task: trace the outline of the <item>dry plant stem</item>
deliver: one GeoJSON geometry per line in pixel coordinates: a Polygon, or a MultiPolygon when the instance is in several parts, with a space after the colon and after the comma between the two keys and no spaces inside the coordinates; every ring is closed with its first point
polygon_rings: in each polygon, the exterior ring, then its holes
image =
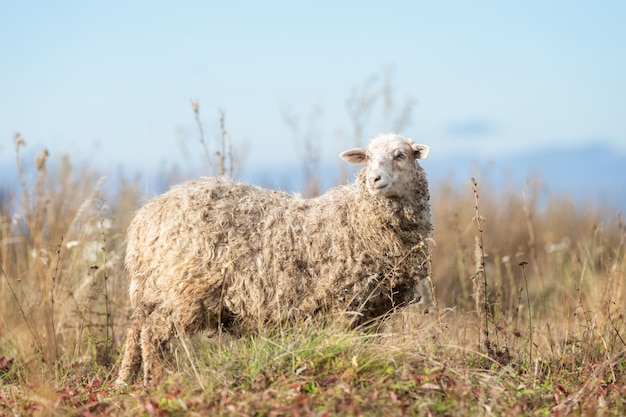
{"type": "Polygon", "coordinates": [[[108,290],[107,256],[107,242],[104,223],[104,202],[100,199],[100,205],[101,217],[99,225],[101,234],[103,258],[102,262],[103,266],[104,288],[106,322],[105,327],[105,360],[108,362],[110,358],[109,351],[110,340],[113,340],[113,334],[109,335],[109,328],[113,333],[112,318],[110,312],[110,304],[108,290]]]}
{"type": "MultiPolygon", "coordinates": [[[[32,309],[28,302],[26,302],[26,312],[19,300],[16,293],[10,283],[8,278],[6,274],[2,271],[5,277],[13,295],[15,299],[18,304],[19,308],[32,336],[38,350],[39,355],[44,353],[43,344],[43,340],[39,334],[34,317],[34,314],[32,309]]],[[[25,294],[21,284],[21,280],[17,279],[17,284],[19,291],[21,300],[28,300],[25,294]]]]}
{"type": "Polygon", "coordinates": [[[480,312],[480,277],[482,277],[483,289],[483,308],[485,317],[484,324],[484,329],[480,329],[484,332],[486,339],[486,343],[489,343],[489,312],[490,312],[487,295],[488,293],[488,287],[485,269],[485,258],[483,238],[483,230],[481,222],[484,219],[480,216],[479,209],[479,197],[477,188],[478,186],[476,179],[472,178],[472,186],[475,202],[474,207],[475,211],[474,220],[476,223],[478,234],[476,238],[476,273],[477,288],[476,299],[477,307],[480,312]]]}
{"type": "MultiPolygon", "coordinates": [[[[593,325],[591,317],[589,315],[589,311],[586,309],[583,297],[582,285],[583,283],[585,268],[581,272],[581,276],[577,290],[578,296],[578,307],[582,312],[583,317],[585,322],[584,326],[586,330],[583,333],[585,343],[584,345],[585,347],[589,346],[590,341],[593,331],[593,325]]],[[[589,349],[585,349],[585,357],[589,353],[589,349]]],[[[587,261],[585,258],[584,264],[585,266],[587,261]]]]}
{"type": "Polygon", "coordinates": [[[427,259],[428,261],[429,270],[431,271],[427,278],[429,282],[431,293],[433,306],[434,306],[440,330],[443,332],[445,328],[442,321],[439,306],[439,301],[437,296],[434,282],[432,278],[432,256],[429,255],[427,259]]]}
{"type": "Polygon", "coordinates": [[[192,101],[192,108],[194,112],[194,117],[198,128],[199,136],[199,141],[202,147],[206,161],[212,169],[215,170],[212,159],[211,159],[205,139],[204,130],[201,122],[199,116],[199,103],[196,101],[192,101]]]}
{"type": "Polygon", "coordinates": [[[54,296],[56,283],[56,278],[58,275],[58,271],[61,260],[61,253],[63,241],[62,237],[57,246],[56,255],[56,264],[50,279],[51,284],[50,293],[49,291],[50,297],[50,329],[52,329],[52,337],[54,357],[55,359],[58,358],[58,347],[56,337],[54,314],[55,310],[55,300],[54,296]]]}
{"type": "Polygon", "coordinates": [[[610,323],[615,333],[617,338],[619,338],[619,339],[624,346],[625,347],[626,347],[626,343],[620,334],[620,333],[617,327],[613,321],[609,313],[608,318],[610,323]]]}
{"type": "MultiPolygon", "coordinates": [[[[38,351],[41,352],[43,351],[43,346],[40,338],[37,331],[36,326],[32,318],[32,313],[31,311],[27,314],[23,307],[17,294],[4,270],[0,265],[0,272],[4,277],[16,303],[23,319],[27,326],[31,335],[37,346],[38,351]]],[[[24,298],[24,294],[22,292],[22,298],[24,298]]]]}
{"type": "Polygon", "coordinates": [[[622,217],[622,213],[618,211],[617,216],[617,222],[618,230],[620,231],[620,235],[619,248],[622,248],[626,243],[626,226],[623,222],[622,217]]]}
{"type": "Polygon", "coordinates": [[[30,201],[25,179],[22,162],[20,156],[20,148],[26,146],[25,142],[19,133],[16,133],[14,138],[15,146],[16,161],[16,165],[20,186],[22,192],[23,206],[28,210],[30,207],[30,201]]]}
{"type": "Polygon", "coordinates": [[[216,153],[219,163],[219,173],[223,176],[227,174],[232,177],[232,161],[229,168],[227,166],[227,157],[231,156],[232,150],[227,151],[226,146],[227,137],[228,133],[225,127],[225,113],[223,109],[219,109],[220,140],[221,150],[216,153]]]}
{"type": "MultiPolygon", "coordinates": [[[[46,192],[47,162],[49,154],[45,148],[35,161],[35,166],[37,170],[36,189],[36,202],[34,210],[34,215],[28,222],[33,242],[33,247],[36,253],[46,250],[43,230],[45,226],[46,215],[48,208],[49,199],[46,192]]],[[[42,305],[42,312],[43,316],[42,321],[46,337],[44,346],[45,350],[42,352],[44,361],[48,366],[57,361],[56,340],[56,336],[53,321],[46,320],[46,316],[53,317],[53,307],[51,298],[44,298],[42,305]]],[[[40,289],[42,294],[49,294],[54,291],[54,286],[47,277],[46,264],[37,256],[35,264],[35,268],[36,274],[40,281],[40,289]]],[[[49,366],[46,371],[52,371],[49,366]]]]}
{"type": "Polygon", "coordinates": [[[205,158],[213,174],[218,174],[221,176],[233,176],[235,167],[232,144],[225,126],[225,112],[222,108],[218,110],[219,116],[219,126],[220,130],[219,145],[219,150],[212,155],[209,151],[207,144],[205,140],[204,129],[200,120],[199,113],[199,103],[192,100],[192,107],[194,112],[194,116],[199,133],[199,141],[202,147],[205,158]]]}
{"type": "MultiPolygon", "coordinates": [[[[47,170],[46,163],[48,155],[48,151],[44,149],[41,154],[36,159],[37,178],[36,183],[36,201],[34,217],[29,222],[34,247],[37,251],[42,248],[42,233],[44,216],[47,209],[48,200],[46,196],[45,185],[45,181],[47,174],[47,170]]],[[[41,285],[46,285],[44,280],[41,285]]]]}
{"type": "Polygon", "coordinates": [[[77,335],[75,356],[78,356],[80,353],[80,349],[83,333],[86,326],[87,328],[91,315],[91,306],[94,296],[94,290],[96,282],[95,275],[98,269],[99,269],[97,265],[90,265],[89,268],[89,274],[91,281],[89,291],[87,298],[83,307],[82,315],[82,319],[79,325],[77,335]]]}
{"type": "Polygon", "coordinates": [[[526,289],[527,303],[528,312],[529,318],[529,369],[532,365],[532,356],[533,338],[532,317],[528,287],[526,270],[525,268],[528,263],[525,261],[523,261],[519,264],[522,269],[523,276],[526,289]]]}
{"type": "Polygon", "coordinates": [[[203,392],[206,392],[206,388],[199,373],[197,368],[196,363],[187,345],[184,335],[185,334],[179,330],[181,329],[176,328],[176,332],[181,345],[183,348],[190,364],[197,382],[203,392]]]}

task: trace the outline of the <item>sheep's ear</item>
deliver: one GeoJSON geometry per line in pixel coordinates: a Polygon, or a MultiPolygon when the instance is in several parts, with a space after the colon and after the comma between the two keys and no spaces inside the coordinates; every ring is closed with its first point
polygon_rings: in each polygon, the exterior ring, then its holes
{"type": "Polygon", "coordinates": [[[367,157],[366,154],[366,150],[363,148],[356,148],[348,150],[341,153],[340,156],[343,159],[351,163],[358,164],[366,162],[367,157]]]}
{"type": "Polygon", "coordinates": [[[411,144],[412,148],[414,152],[414,158],[417,159],[426,159],[428,156],[430,151],[430,147],[426,145],[418,144],[411,144]]]}

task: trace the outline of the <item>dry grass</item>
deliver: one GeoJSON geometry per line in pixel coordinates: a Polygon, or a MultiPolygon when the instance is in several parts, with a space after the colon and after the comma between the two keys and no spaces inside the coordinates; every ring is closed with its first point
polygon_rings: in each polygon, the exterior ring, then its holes
{"type": "Polygon", "coordinates": [[[119,183],[119,193],[112,197],[106,194],[106,179],[85,167],[76,168],[66,156],[55,162],[53,171],[48,170],[48,154],[45,150],[37,159],[34,167],[25,167],[19,152],[24,145],[23,139],[16,134],[16,166],[21,188],[4,190],[0,208],[0,308],[4,313],[0,321],[2,354],[26,365],[31,376],[37,375],[46,378],[53,376],[55,367],[60,361],[83,362],[95,359],[103,365],[112,365],[116,352],[118,339],[126,324],[126,285],[121,275],[124,249],[125,229],[132,211],[137,205],[137,187],[119,183]]]}
{"type": "Polygon", "coordinates": [[[459,188],[448,183],[432,184],[435,230],[433,254],[434,282],[438,304],[427,319],[419,312],[409,310],[395,316],[388,327],[375,334],[338,329],[331,323],[307,322],[297,327],[262,329],[256,336],[218,340],[199,337],[174,344],[168,375],[156,389],[148,392],[139,387],[126,393],[112,389],[127,319],[127,286],[122,267],[126,226],[139,203],[137,184],[108,184],[85,166],[76,167],[65,157],[51,164],[46,151],[33,164],[19,157],[25,141],[16,135],[17,171],[20,187],[7,187],[0,194],[0,415],[167,415],[420,415],[623,415],[626,411],[626,320],[626,229],[619,216],[603,220],[599,208],[581,208],[565,195],[538,202],[538,185],[500,191],[479,181],[459,188]]]}

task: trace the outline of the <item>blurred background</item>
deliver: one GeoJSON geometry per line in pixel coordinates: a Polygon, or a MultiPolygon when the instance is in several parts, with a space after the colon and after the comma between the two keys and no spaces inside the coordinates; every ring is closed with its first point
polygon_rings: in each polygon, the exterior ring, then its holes
{"type": "Polygon", "coordinates": [[[525,182],[539,178],[543,195],[564,191],[580,201],[592,201],[612,208],[626,208],[625,174],[626,170],[626,25],[626,3],[619,1],[587,2],[555,1],[498,2],[481,0],[472,2],[345,1],[291,2],[144,1],[99,3],[74,1],[3,2],[0,11],[0,176],[6,185],[15,175],[14,133],[19,132],[26,143],[25,158],[33,158],[46,148],[53,158],[64,153],[110,177],[139,175],[148,196],[160,191],[171,182],[211,172],[200,139],[211,156],[220,149],[220,139],[225,135],[233,162],[232,175],[245,180],[290,191],[303,190],[309,178],[319,179],[314,193],[351,178],[337,155],[343,150],[363,144],[376,133],[394,131],[431,146],[431,157],[423,163],[436,189],[440,180],[468,183],[471,176],[524,192],[525,182]]]}

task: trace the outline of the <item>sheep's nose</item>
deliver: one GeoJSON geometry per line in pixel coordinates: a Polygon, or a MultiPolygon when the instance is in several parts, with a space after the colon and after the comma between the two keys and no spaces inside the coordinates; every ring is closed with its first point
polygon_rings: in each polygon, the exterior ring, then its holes
{"type": "Polygon", "coordinates": [[[378,182],[381,180],[381,175],[376,175],[378,176],[371,176],[369,179],[371,185],[373,186],[378,182]]]}

